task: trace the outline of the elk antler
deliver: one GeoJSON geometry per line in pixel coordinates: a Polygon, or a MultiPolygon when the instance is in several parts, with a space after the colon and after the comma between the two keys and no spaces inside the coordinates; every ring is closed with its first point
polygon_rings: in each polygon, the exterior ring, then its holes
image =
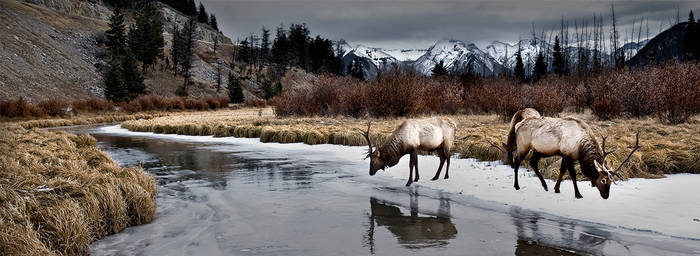
{"type": "Polygon", "coordinates": [[[611,173],[614,175],[621,179],[622,179],[621,174],[620,176],[619,172],[624,164],[631,158],[632,154],[640,148],[642,147],[640,146],[639,145],[639,133],[638,131],[635,135],[635,145],[634,145],[632,150],[630,153],[623,162],[619,163],[621,164],[611,173]]]}
{"type": "Polygon", "coordinates": [[[604,167],[606,164],[606,158],[609,154],[613,153],[619,149],[620,148],[617,148],[611,151],[605,151],[605,147],[607,136],[603,136],[602,139],[602,143],[603,157],[602,155],[603,163],[604,167]]]}
{"type": "Polygon", "coordinates": [[[372,144],[369,135],[369,133],[371,125],[371,121],[368,121],[367,124],[367,130],[365,131],[358,129],[360,133],[364,136],[367,141],[369,149],[368,150],[367,156],[365,159],[372,153],[373,149],[372,148],[372,144]]]}

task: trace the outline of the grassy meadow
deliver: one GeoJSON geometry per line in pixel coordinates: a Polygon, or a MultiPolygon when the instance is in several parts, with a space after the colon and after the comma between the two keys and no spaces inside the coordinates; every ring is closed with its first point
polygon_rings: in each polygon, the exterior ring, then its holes
{"type": "MultiPolygon", "coordinates": [[[[201,112],[185,112],[144,120],[135,120],[125,121],[122,126],[132,131],[152,132],[169,134],[226,136],[258,138],[263,142],[349,145],[353,146],[366,145],[364,138],[358,133],[357,129],[365,129],[366,119],[339,116],[335,117],[277,117],[271,108],[244,108],[244,109],[201,112]]],[[[608,149],[621,148],[609,157],[613,164],[619,163],[626,157],[634,143],[634,131],[640,131],[640,143],[643,147],[633,155],[629,162],[623,169],[623,177],[628,178],[634,177],[655,178],[674,173],[700,173],[700,128],[698,117],[694,117],[690,122],[678,125],[664,124],[653,118],[617,119],[602,121],[590,114],[571,114],[563,113],[559,116],[573,115],[586,121],[598,136],[608,135],[608,149]]],[[[489,145],[485,139],[504,142],[509,125],[497,115],[444,115],[456,121],[458,125],[455,144],[453,152],[464,158],[474,158],[487,161],[502,160],[501,152],[489,145]]],[[[380,145],[402,121],[402,118],[373,119],[371,138],[375,145],[380,145]]],[[[557,156],[539,162],[546,178],[555,179],[561,162],[557,156]]]]}
{"type": "Polygon", "coordinates": [[[120,232],[127,227],[151,222],[155,218],[156,206],[155,198],[156,194],[155,179],[140,168],[121,168],[103,152],[98,149],[96,139],[88,135],[74,135],[63,132],[55,132],[36,128],[26,129],[16,124],[1,124],[0,130],[0,252],[4,255],[82,255],[89,254],[89,244],[104,236],[120,232]]]}

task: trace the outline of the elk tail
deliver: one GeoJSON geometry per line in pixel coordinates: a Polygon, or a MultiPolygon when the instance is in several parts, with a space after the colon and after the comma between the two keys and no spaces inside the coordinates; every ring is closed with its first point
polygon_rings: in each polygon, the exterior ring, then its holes
{"type": "Polygon", "coordinates": [[[510,125],[510,129],[507,137],[507,141],[504,149],[508,152],[511,152],[517,149],[516,140],[516,135],[515,131],[518,123],[527,118],[537,118],[541,117],[539,113],[535,109],[529,108],[517,111],[513,116],[510,125]]]}

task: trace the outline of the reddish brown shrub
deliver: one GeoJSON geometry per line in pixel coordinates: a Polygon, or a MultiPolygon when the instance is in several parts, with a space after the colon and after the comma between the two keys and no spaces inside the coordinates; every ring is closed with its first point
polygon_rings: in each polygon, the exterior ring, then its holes
{"type": "Polygon", "coordinates": [[[17,99],[19,100],[8,100],[0,102],[0,115],[12,118],[19,117],[26,117],[35,116],[40,117],[45,115],[42,109],[35,107],[31,105],[22,98],[17,99]]]}
{"type": "Polygon", "coordinates": [[[186,109],[193,110],[198,110],[200,111],[209,109],[209,105],[206,101],[202,100],[193,99],[187,98],[184,103],[186,109]]]}
{"type": "Polygon", "coordinates": [[[124,111],[131,113],[142,111],[141,105],[136,101],[132,101],[130,102],[122,102],[118,103],[118,106],[124,111]]]}
{"type": "Polygon", "coordinates": [[[184,110],[185,108],[185,102],[183,98],[179,97],[171,97],[173,98],[169,98],[165,99],[165,106],[166,110],[184,110]]]}
{"type": "Polygon", "coordinates": [[[376,116],[408,116],[420,114],[428,112],[425,103],[424,97],[426,97],[426,84],[433,81],[415,72],[406,73],[397,71],[395,72],[387,72],[370,81],[368,87],[368,112],[376,116]]]}
{"type": "Polygon", "coordinates": [[[38,108],[42,109],[45,114],[52,116],[61,116],[65,115],[67,110],[69,106],[68,102],[64,100],[56,98],[50,98],[52,99],[45,100],[40,102],[37,106],[38,108]]]}
{"type": "Polygon", "coordinates": [[[114,110],[114,104],[110,101],[106,100],[106,99],[94,97],[86,100],[75,100],[70,103],[71,107],[75,113],[88,112],[105,112],[114,110]]]}
{"type": "Polygon", "coordinates": [[[593,80],[591,87],[592,102],[590,107],[594,115],[604,120],[607,120],[619,116],[622,112],[622,106],[617,85],[618,78],[618,74],[612,73],[602,75],[593,80]]]}
{"type": "Polygon", "coordinates": [[[655,107],[659,118],[672,124],[687,122],[691,116],[700,113],[700,64],[694,64],[687,63],[683,64],[670,64],[660,67],[655,67],[650,70],[649,74],[659,79],[655,90],[650,90],[653,94],[657,96],[655,107]]]}
{"type": "Polygon", "coordinates": [[[535,108],[542,114],[548,116],[554,116],[563,111],[568,98],[567,91],[569,85],[564,83],[562,80],[554,79],[545,79],[532,86],[527,86],[525,101],[525,106],[535,108]]]}
{"type": "Polygon", "coordinates": [[[224,107],[227,107],[229,102],[229,98],[227,97],[221,97],[207,96],[209,97],[205,97],[201,100],[205,101],[210,109],[216,109],[224,107]]]}
{"type": "Polygon", "coordinates": [[[246,98],[244,104],[242,104],[246,107],[255,107],[260,108],[265,107],[267,106],[267,102],[264,100],[257,98],[246,98]]]}

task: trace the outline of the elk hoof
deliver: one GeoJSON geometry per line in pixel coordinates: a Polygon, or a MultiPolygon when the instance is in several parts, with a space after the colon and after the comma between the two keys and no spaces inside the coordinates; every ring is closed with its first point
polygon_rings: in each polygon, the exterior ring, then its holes
{"type": "Polygon", "coordinates": [[[449,179],[449,176],[447,175],[445,175],[444,179],[449,179]]]}
{"type": "Polygon", "coordinates": [[[584,198],[579,194],[581,193],[576,193],[575,196],[578,200],[579,199],[584,198]]]}
{"type": "Polygon", "coordinates": [[[547,191],[548,191],[548,187],[544,186],[544,190],[547,191]]]}
{"type": "Polygon", "coordinates": [[[560,193],[560,192],[559,188],[555,187],[554,190],[555,193],[560,193]]]}
{"type": "Polygon", "coordinates": [[[406,185],[407,187],[411,185],[412,183],[412,181],[410,180],[406,183],[405,187],[406,185]]]}
{"type": "Polygon", "coordinates": [[[519,185],[514,185],[514,187],[517,191],[518,190],[520,189],[519,185]]]}
{"type": "Polygon", "coordinates": [[[418,182],[419,180],[419,178],[415,178],[414,181],[414,182],[418,182]]]}
{"type": "Polygon", "coordinates": [[[439,179],[439,177],[437,176],[434,177],[430,180],[434,181],[439,179]]]}

